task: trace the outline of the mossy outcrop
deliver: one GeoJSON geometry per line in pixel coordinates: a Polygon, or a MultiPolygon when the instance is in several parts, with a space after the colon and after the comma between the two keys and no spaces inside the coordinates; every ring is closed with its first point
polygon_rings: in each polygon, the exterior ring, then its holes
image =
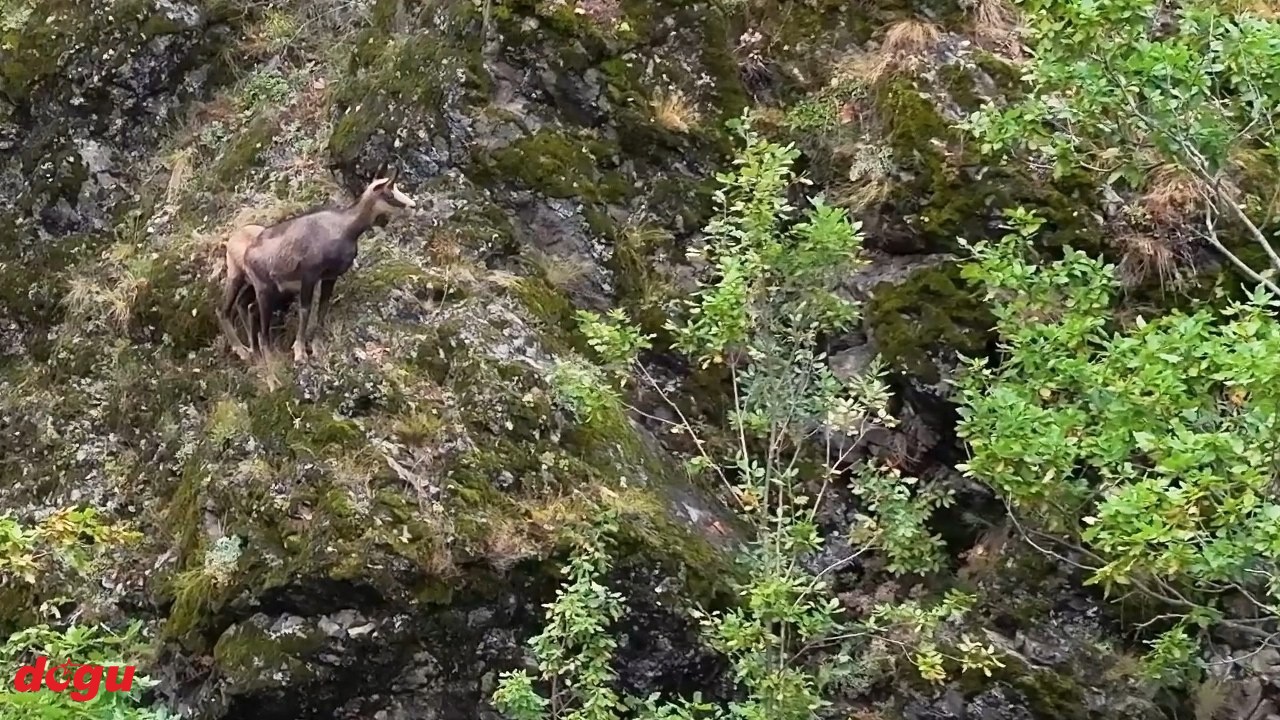
{"type": "MultiPolygon", "coordinates": [[[[870,8],[831,1],[768,5],[749,16],[733,5],[678,0],[433,2],[377,0],[368,6],[62,0],[56,22],[0,34],[18,50],[0,69],[0,149],[24,132],[25,145],[0,167],[0,189],[15,190],[0,210],[0,503],[26,518],[82,503],[141,527],[144,540],[116,558],[107,584],[61,582],[23,596],[23,623],[44,599],[63,597],[107,620],[142,614],[164,648],[162,693],[200,718],[421,717],[452,707],[460,717],[482,713],[496,673],[517,666],[555,585],[566,529],[607,505],[623,511],[616,584],[631,598],[619,663],[629,692],[684,686],[681,675],[722,691],[723,672],[679,610],[691,601],[719,602],[730,572],[723,546],[734,541],[729,511],[690,481],[663,441],[617,409],[583,422],[561,392],[556,372],[590,350],[573,323],[577,309],[622,306],[659,339],[671,304],[689,289],[683,251],[712,217],[715,177],[732,149],[723,122],[756,102],[784,106],[782,128],[804,139],[811,173],[835,197],[863,149],[880,149],[888,193],[857,208],[874,247],[909,253],[950,249],[958,233],[976,239],[994,231],[999,208],[1021,202],[1049,212],[1051,242],[1079,241],[1088,225],[1088,195],[1074,177],[1055,184],[1011,169],[979,168],[951,125],[986,92],[968,63],[945,63],[930,78],[893,75],[862,87],[826,84],[834,62],[912,11],[953,23],[960,8],[944,2],[870,8]],[[224,351],[214,316],[223,238],[239,223],[272,221],[324,201],[348,201],[383,161],[397,162],[419,209],[363,236],[357,267],[341,280],[316,359],[295,368],[280,359],[248,368],[224,351]]],[[[930,266],[878,287],[865,310],[870,339],[901,373],[932,382],[939,355],[983,352],[988,318],[950,266],[930,266]]],[[[1082,696],[1071,669],[1040,683],[1021,669],[971,688],[973,696],[1021,689],[1028,707],[1062,713],[1082,696]]],[[[726,373],[673,364],[655,371],[682,384],[681,408],[697,421],[724,419],[726,373]]],[[[968,57],[990,77],[1009,71],[977,52],[968,57]]]]}
{"type": "Polygon", "coordinates": [[[865,325],[881,357],[896,369],[920,378],[924,383],[937,383],[941,378],[935,362],[939,354],[955,352],[971,357],[982,357],[986,352],[994,324],[994,319],[974,291],[960,276],[958,265],[919,269],[901,281],[885,282],[876,287],[865,309],[865,325]]]}

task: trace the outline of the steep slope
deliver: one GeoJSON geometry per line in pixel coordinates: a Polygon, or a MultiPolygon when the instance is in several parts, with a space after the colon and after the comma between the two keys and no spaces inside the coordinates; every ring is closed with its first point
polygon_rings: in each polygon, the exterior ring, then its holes
{"type": "MultiPolygon", "coordinates": [[[[556,580],[552,559],[566,530],[604,503],[626,510],[626,560],[617,580],[629,593],[634,619],[620,674],[633,690],[722,691],[719,661],[700,644],[681,607],[721,591],[732,517],[709,489],[693,485],[652,429],[624,416],[589,425],[576,422],[556,390],[555,369],[587,349],[573,322],[574,310],[623,307],[660,332],[665,301],[688,289],[683,250],[709,220],[715,177],[733,150],[723,122],[756,105],[776,133],[802,143],[813,178],[863,219],[878,262],[849,288],[870,301],[864,334],[842,340],[842,361],[856,365],[873,349],[894,363],[903,427],[871,443],[915,472],[950,478],[954,453],[943,381],[957,353],[985,351],[988,319],[949,265],[955,237],[994,233],[1000,207],[1022,201],[1053,213],[1054,241],[1090,236],[1094,197],[1077,177],[1055,184],[1013,169],[982,168],[951,127],[962,111],[1013,81],[1000,56],[964,41],[972,20],[960,6],[818,2],[740,6],[678,0],[294,2],[70,0],[35,5],[9,0],[1,7],[0,158],[1,505],[29,526],[84,504],[141,532],[132,544],[104,547],[89,567],[54,566],[5,590],[7,630],[44,620],[51,607],[109,621],[142,617],[157,636],[159,695],[203,718],[483,717],[496,672],[516,665],[556,580]],[[350,197],[389,159],[424,209],[373,231],[363,242],[358,267],[339,283],[331,327],[313,364],[247,367],[224,349],[213,317],[222,242],[235,226],[350,197]]],[[[887,690],[911,717],[1113,717],[1152,717],[1148,703],[1086,706],[1086,686],[1107,686],[1089,639],[1106,635],[1089,601],[1020,586],[1054,574],[1040,566],[983,579],[1004,604],[990,613],[1021,645],[1054,646],[1044,671],[1021,668],[974,688],[887,690]],[[1060,614],[1040,641],[1018,636],[1055,603],[1060,614]]],[[[681,397],[689,414],[715,423],[723,400],[715,377],[692,372],[681,397]]],[[[976,543],[981,520],[942,518],[957,553],[976,543]]],[[[653,371],[679,377],[687,370],[673,360],[653,371]]]]}

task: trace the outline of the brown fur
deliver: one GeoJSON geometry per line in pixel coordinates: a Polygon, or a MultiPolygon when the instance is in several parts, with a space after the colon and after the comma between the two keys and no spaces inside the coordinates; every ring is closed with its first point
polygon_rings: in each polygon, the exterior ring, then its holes
{"type": "Polygon", "coordinates": [[[218,320],[234,351],[245,360],[257,349],[257,336],[254,319],[250,314],[250,306],[254,303],[253,291],[244,269],[244,256],[249,246],[265,229],[262,225],[250,224],[234,231],[226,243],[224,288],[222,301],[218,310],[218,320]],[[230,318],[233,309],[246,330],[249,346],[241,342],[237,331],[230,318]]]}
{"type": "MultiPolygon", "coordinates": [[[[357,255],[359,237],[382,217],[399,209],[414,207],[413,201],[396,188],[397,171],[385,178],[381,172],[354,203],[344,208],[318,210],[263,228],[245,247],[239,258],[243,275],[252,289],[258,313],[256,350],[261,351],[268,347],[271,317],[294,294],[300,301],[299,326],[294,345],[294,361],[302,361],[308,353],[308,337],[312,328],[311,315],[319,293],[314,324],[323,326],[334,285],[339,277],[349,270],[357,255]]],[[[224,295],[224,307],[229,311],[241,291],[236,289],[237,296],[224,295]]],[[[228,257],[230,279],[231,246],[229,242],[228,257]]]]}

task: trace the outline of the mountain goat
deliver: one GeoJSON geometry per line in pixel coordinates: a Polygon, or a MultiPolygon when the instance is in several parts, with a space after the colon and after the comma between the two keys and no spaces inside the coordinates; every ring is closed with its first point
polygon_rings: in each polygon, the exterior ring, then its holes
{"type": "Polygon", "coordinates": [[[324,326],[335,282],[351,268],[357,255],[359,237],[384,216],[415,207],[415,202],[397,187],[398,169],[383,177],[383,167],[356,201],[347,207],[318,209],[268,226],[247,225],[234,232],[227,245],[227,274],[219,317],[224,332],[230,336],[234,350],[243,358],[264,351],[269,342],[271,318],[296,296],[299,301],[299,325],[293,348],[295,362],[303,362],[309,353],[308,342],[313,325],[324,326]],[[241,344],[230,321],[231,312],[238,311],[249,320],[250,348],[241,344]],[[256,304],[256,319],[248,307],[256,304]]]}

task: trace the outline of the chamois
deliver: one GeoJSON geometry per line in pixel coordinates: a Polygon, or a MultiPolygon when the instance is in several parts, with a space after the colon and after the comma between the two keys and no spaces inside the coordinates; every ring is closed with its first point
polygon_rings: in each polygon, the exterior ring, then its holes
{"type": "Polygon", "coordinates": [[[257,348],[257,337],[252,316],[249,311],[254,298],[249,296],[252,291],[243,266],[245,253],[249,245],[266,229],[263,225],[249,224],[234,231],[226,243],[225,262],[225,275],[223,285],[223,298],[217,313],[218,321],[234,352],[246,361],[257,348]],[[242,343],[237,332],[230,319],[233,309],[245,327],[250,347],[242,343]]]}
{"type": "MultiPolygon", "coordinates": [[[[350,269],[357,255],[359,237],[384,215],[415,206],[415,202],[399,190],[396,184],[399,174],[398,168],[385,178],[381,167],[374,179],[355,202],[344,208],[316,210],[266,227],[248,242],[240,258],[243,275],[251,286],[258,312],[256,349],[263,352],[268,347],[272,315],[295,293],[299,300],[299,324],[294,346],[294,362],[302,362],[308,354],[308,344],[315,294],[319,294],[315,323],[323,327],[336,280],[350,269]]],[[[236,288],[233,296],[229,282],[224,299],[224,314],[238,303],[243,288],[236,288]]],[[[228,245],[229,270],[232,250],[228,245]]]]}
{"type": "MultiPolygon", "coordinates": [[[[216,313],[223,332],[227,337],[233,351],[242,359],[247,360],[258,351],[257,310],[255,294],[243,267],[245,251],[252,242],[266,228],[262,225],[251,224],[242,227],[233,232],[226,244],[225,273],[222,301],[216,313]],[[231,323],[230,316],[233,310],[246,331],[249,347],[240,341],[237,329],[231,323]]],[[[277,311],[285,311],[295,295],[290,293],[283,296],[277,311]]]]}

